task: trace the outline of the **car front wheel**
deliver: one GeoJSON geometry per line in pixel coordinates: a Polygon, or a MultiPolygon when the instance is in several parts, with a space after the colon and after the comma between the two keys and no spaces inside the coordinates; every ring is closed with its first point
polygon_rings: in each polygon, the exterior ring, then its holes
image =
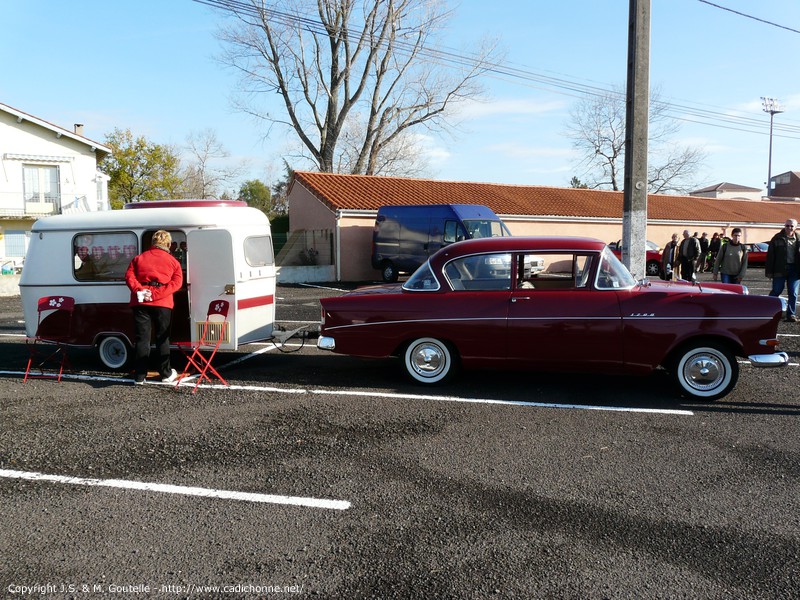
{"type": "Polygon", "coordinates": [[[448,379],[455,372],[455,355],[444,342],[434,338],[419,338],[410,343],[407,347],[404,354],[404,366],[408,375],[415,381],[426,384],[433,384],[442,382],[448,379]]]}
{"type": "Polygon", "coordinates": [[[739,367],[734,355],[730,350],[722,345],[711,342],[686,347],[678,354],[673,373],[680,392],[699,400],[715,400],[728,394],[738,381],[739,367]]]}
{"type": "Polygon", "coordinates": [[[646,274],[651,277],[655,277],[659,276],[660,272],[660,264],[656,261],[651,261],[646,263],[646,274]]]}

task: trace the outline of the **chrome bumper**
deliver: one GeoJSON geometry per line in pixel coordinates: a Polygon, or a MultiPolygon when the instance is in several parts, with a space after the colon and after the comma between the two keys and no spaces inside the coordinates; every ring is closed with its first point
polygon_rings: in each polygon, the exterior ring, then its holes
{"type": "Polygon", "coordinates": [[[319,349],[332,351],[335,350],[335,342],[334,338],[326,336],[320,336],[317,340],[317,346],[319,349]]]}
{"type": "Polygon", "coordinates": [[[771,354],[760,354],[747,356],[752,366],[757,367],[782,367],[788,365],[788,356],[786,352],[779,352],[771,354]]]}

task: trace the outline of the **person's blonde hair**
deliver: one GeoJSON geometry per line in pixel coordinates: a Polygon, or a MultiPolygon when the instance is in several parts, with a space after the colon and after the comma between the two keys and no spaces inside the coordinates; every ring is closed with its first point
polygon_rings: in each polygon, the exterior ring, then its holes
{"type": "Polygon", "coordinates": [[[168,231],[164,230],[158,230],[153,234],[152,239],[152,245],[161,248],[165,250],[169,250],[171,245],[172,240],[171,235],[168,231]]]}

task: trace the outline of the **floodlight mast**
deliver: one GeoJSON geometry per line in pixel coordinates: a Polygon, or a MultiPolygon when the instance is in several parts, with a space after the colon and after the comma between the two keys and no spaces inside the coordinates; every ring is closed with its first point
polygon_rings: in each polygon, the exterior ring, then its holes
{"type": "Polygon", "coordinates": [[[767,197],[770,197],[771,187],[772,150],[773,132],[773,127],[774,115],[784,112],[775,98],[761,97],[763,107],[763,111],[770,114],[769,150],[768,165],[768,176],[766,184],[767,190],[767,197]]]}

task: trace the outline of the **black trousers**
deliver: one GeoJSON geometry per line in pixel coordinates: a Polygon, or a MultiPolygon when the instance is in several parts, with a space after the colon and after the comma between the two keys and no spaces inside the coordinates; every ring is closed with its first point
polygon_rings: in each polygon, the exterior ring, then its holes
{"type": "Polygon", "coordinates": [[[170,345],[169,336],[173,309],[161,307],[137,306],[133,308],[135,331],[135,353],[134,372],[135,376],[146,376],[148,368],[151,346],[151,340],[153,340],[158,351],[159,359],[159,373],[162,378],[167,377],[171,374],[170,357],[170,345]]]}
{"type": "Polygon", "coordinates": [[[687,281],[691,281],[693,276],[695,272],[695,259],[691,259],[681,256],[679,260],[681,268],[681,278],[687,281]]]}

